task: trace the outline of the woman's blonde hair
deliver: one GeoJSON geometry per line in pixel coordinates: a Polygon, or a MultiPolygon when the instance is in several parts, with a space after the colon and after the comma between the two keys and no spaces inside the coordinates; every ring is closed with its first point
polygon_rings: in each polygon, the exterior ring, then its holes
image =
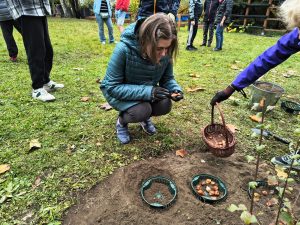
{"type": "Polygon", "coordinates": [[[280,7],[279,11],[279,15],[282,19],[285,24],[286,24],[288,29],[292,29],[295,27],[296,27],[300,28],[300,0],[286,0],[280,7]]]}
{"type": "Polygon", "coordinates": [[[175,24],[170,17],[163,13],[157,13],[147,18],[141,25],[139,29],[138,35],[138,39],[141,47],[141,52],[146,55],[149,60],[153,63],[157,63],[156,51],[159,39],[172,40],[170,48],[168,50],[168,54],[171,58],[174,57],[175,59],[178,52],[178,43],[177,32],[175,24]],[[151,49],[148,47],[151,46],[151,49]]]}

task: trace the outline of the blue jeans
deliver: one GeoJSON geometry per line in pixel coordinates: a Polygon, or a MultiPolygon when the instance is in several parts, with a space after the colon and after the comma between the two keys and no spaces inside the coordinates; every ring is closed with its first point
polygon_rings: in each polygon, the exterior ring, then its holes
{"type": "Polygon", "coordinates": [[[222,49],[223,41],[224,37],[223,39],[223,32],[225,27],[224,26],[222,27],[221,28],[220,24],[218,24],[216,30],[216,48],[218,49],[222,49]]]}
{"type": "Polygon", "coordinates": [[[127,13],[124,11],[120,10],[117,10],[116,9],[115,14],[117,21],[117,25],[119,26],[123,26],[125,18],[127,13]]]}
{"type": "Polygon", "coordinates": [[[100,40],[101,42],[105,42],[106,40],[104,32],[104,23],[105,23],[108,29],[109,35],[109,42],[112,43],[114,42],[113,32],[113,28],[112,21],[110,17],[106,18],[103,18],[99,15],[101,14],[95,14],[99,29],[99,34],[100,40]]]}

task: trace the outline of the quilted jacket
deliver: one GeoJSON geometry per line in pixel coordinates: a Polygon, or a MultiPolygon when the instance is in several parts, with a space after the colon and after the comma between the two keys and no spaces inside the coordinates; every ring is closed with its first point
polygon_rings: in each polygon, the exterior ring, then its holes
{"type": "Polygon", "coordinates": [[[149,17],[149,16],[159,12],[167,13],[165,14],[172,13],[175,17],[177,14],[177,12],[180,5],[180,0],[140,0],[139,8],[138,13],[138,17],[149,17]]]}
{"type": "Polygon", "coordinates": [[[120,42],[117,44],[109,62],[105,77],[101,83],[100,88],[102,91],[104,96],[109,104],[115,109],[119,111],[124,111],[135,105],[145,101],[151,101],[151,93],[154,86],[160,86],[172,91],[177,90],[181,91],[180,87],[175,80],[173,74],[173,66],[169,56],[163,57],[158,64],[153,64],[148,60],[142,57],[139,44],[135,32],[135,22],[126,28],[122,34],[120,42]]]}

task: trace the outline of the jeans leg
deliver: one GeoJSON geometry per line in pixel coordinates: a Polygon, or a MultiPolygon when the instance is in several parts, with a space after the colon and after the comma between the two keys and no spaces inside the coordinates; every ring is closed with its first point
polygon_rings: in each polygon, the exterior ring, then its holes
{"type": "Polygon", "coordinates": [[[114,42],[113,29],[112,21],[110,17],[106,19],[105,22],[107,26],[109,34],[109,42],[112,43],[114,42]]]}
{"type": "Polygon", "coordinates": [[[2,32],[4,39],[6,43],[7,49],[10,57],[16,57],[18,54],[18,48],[16,44],[15,40],[13,36],[13,20],[7,20],[9,21],[4,21],[0,22],[2,32]]]}
{"type": "Polygon", "coordinates": [[[218,23],[216,30],[216,48],[219,48],[220,44],[220,38],[221,40],[220,33],[220,26],[218,23]]]}
{"type": "Polygon", "coordinates": [[[223,41],[224,37],[223,36],[224,26],[222,27],[220,27],[220,36],[219,49],[222,49],[223,41]]]}
{"type": "Polygon", "coordinates": [[[96,19],[98,24],[99,32],[99,37],[101,42],[105,42],[106,40],[104,33],[104,23],[102,17],[101,18],[100,14],[94,14],[96,15],[96,19]]]}
{"type": "Polygon", "coordinates": [[[20,22],[22,33],[24,45],[26,52],[30,71],[32,82],[32,88],[35,89],[41,88],[47,82],[43,79],[45,78],[46,68],[45,60],[47,52],[46,48],[45,37],[45,31],[44,22],[47,17],[27,16],[22,16],[17,20],[20,22]]]}

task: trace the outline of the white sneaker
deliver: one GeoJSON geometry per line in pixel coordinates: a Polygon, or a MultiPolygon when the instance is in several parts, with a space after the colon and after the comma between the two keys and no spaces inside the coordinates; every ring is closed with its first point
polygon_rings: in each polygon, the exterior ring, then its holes
{"type": "Polygon", "coordinates": [[[55,97],[47,92],[44,88],[40,88],[38,89],[34,89],[32,92],[32,96],[35,100],[36,99],[40,100],[44,102],[54,101],[55,99],[55,97]]]}
{"type": "Polygon", "coordinates": [[[102,41],[101,44],[104,45],[107,43],[104,41],[102,41]]]}
{"type": "Polygon", "coordinates": [[[53,81],[51,81],[49,82],[43,86],[46,91],[49,92],[55,91],[60,89],[64,88],[64,85],[63,84],[59,84],[53,81]]]}

